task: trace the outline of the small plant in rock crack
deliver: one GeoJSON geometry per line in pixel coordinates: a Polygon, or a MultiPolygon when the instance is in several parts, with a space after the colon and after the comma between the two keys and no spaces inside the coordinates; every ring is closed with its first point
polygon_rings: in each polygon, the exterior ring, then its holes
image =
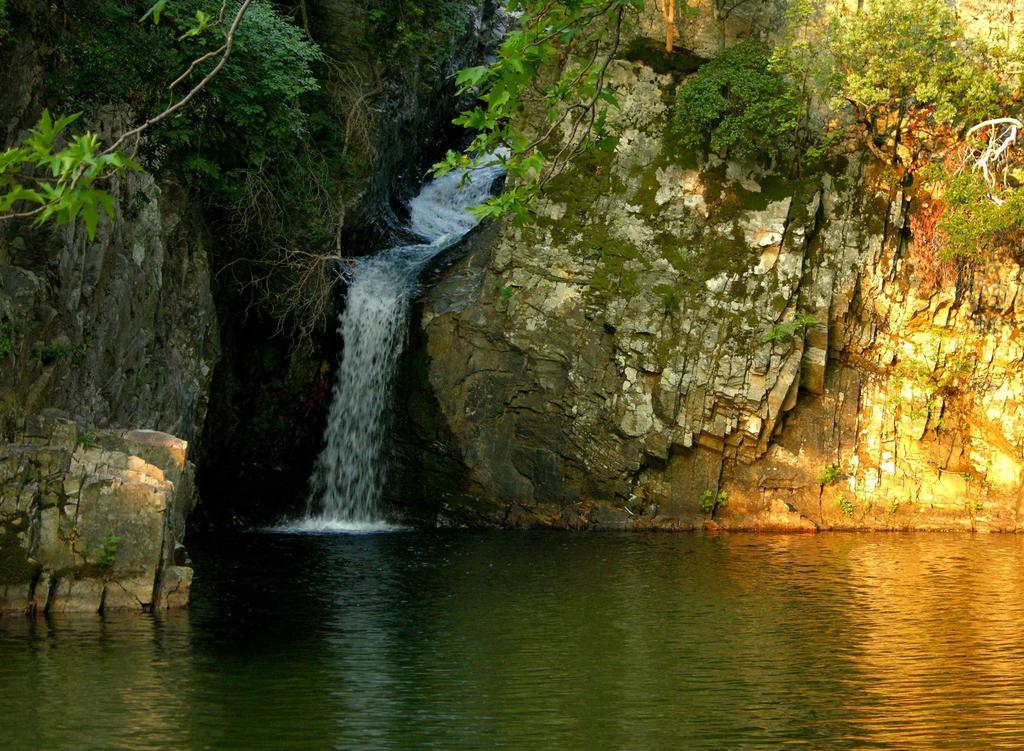
{"type": "Polygon", "coordinates": [[[94,565],[101,568],[111,568],[116,561],[122,537],[115,535],[111,535],[101,539],[93,554],[94,558],[94,565]]]}
{"type": "Polygon", "coordinates": [[[798,332],[802,334],[808,326],[818,322],[814,316],[805,314],[798,314],[794,320],[773,325],[762,339],[762,343],[766,343],[787,342],[792,340],[798,332]]]}
{"type": "Polygon", "coordinates": [[[501,298],[506,301],[510,299],[513,295],[515,291],[513,287],[509,285],[503,285],[499,283],[495,283],[495,288],[498,292],[501,298]]]}
{"type": "Polygon", "coordinates": [[[0,360],[3,360],[13,353],[14,349],[14,342],[16,331],[14,323],[9,320],[4,320],[0,325],[0,360]]]}
{"type": "Polygon", "coordinates": [[[77,520],[64,517],[59,520],[57,535],[58,539],[73,547],[80,537],[80,534],[77,528],[77,520]]]}
{"type": "Polygon", "coordinates": [[[824,486],[835,484],[842,477],[842,468],[838,465],[831,465],[826,468],[818,478],[819,485],[824,486]]]}
{"type": "Polygon", "coordinates": [[[847,517],[852,518],[854,513],[854,507],[851,501],[841,494],[837,497],[836,504],[838,509],[847,517]]]}
{"type": "Polygon", "coordinates": [[[701,509],[704,513],[714,517],[718,510],[727,504],[728,498],[728,493],[724,490],[714,494],[712,490],[706,489],[701,496],[699,501],[701,509]]]}
{"type": "Polygon", "coordinates": [[[38,360],[44,365],[50,365],[61,359],[72,358],[76,350],[65,344],[54,344],[34,347],[32,351],[32,357],[38,360]]]}
{"type": "Polygon", "coordinates": [[[81,447],[87,450],[96,447],[97,443],[95,436],[91,433],[87,431],[80,431],[77,432],[76,439],[76,446],[81,447]]]}

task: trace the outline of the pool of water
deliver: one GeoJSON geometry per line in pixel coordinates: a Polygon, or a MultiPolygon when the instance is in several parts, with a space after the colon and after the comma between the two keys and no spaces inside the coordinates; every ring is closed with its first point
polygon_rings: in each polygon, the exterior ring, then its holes
{"type": "Polygon", "coordinates": [[[1024,748],[1024,538],[1008,536],[880,535],[746,536],[402,532],[353,536],[250,533],[192,542],[196,573],[192,611],[162,617],[126,616],[0,620],[0,749],[45,749],[913,749],[1024,748]]]}

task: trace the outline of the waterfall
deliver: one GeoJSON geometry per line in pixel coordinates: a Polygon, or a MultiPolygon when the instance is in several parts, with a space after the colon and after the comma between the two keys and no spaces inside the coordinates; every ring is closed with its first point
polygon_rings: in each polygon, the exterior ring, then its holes
{"type": "Polygon", "coordinates": [[[394,246],[357,263],[349,287],[345,309],[339,318],[339,331],[343,340],[343,353],[337,371],[322,449],[315,466],[306,518],[283,527],[295,531],[372,531],[390,528],[381,508],[381,497],[388,469],[385,453],[392,403],[391,382],[407,340],[410,303],[419,288],[418,278],[426,265],[441,252],[455,244],[480,221],[468,208],[483,203],[502,170],[494,165],[468,174],[457,170],[426,184],[409,205],[409,220],[404,230],[426,242],[394,246]]]}

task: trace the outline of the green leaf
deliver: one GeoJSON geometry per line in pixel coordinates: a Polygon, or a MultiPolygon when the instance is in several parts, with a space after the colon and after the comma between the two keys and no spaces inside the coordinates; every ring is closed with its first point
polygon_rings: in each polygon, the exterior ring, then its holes
{"type": "Polygon", "coordinates": [[[464,90],[472,88],[478,85],[489,74],[490,70],[487,66],[476,66],[463,69],[457,72],[455,77],[456,83],[460,88],[464,90]]]}
{"type": "Polygon", "coordinates": [[[14,188],[4,194],[0,195],[0,211],[9,211],[18,201],[28,201],[34,203],[41,204],[46,201],[37,191],[27,188],[17,183],[14,188]]]}
{"type": "Polygon", "coordinates": [[[140,22],[144,21],[148,18],[152,18],[154,25],[158,25],[160,22],[161,15],[166,8],[168,0],[157,0],[140,19],[140,22]]]}
{"type": "Polygon", "coordinates": [[[611,90],[606,87],[601,89],[599,96],[602,100],[606,102],[616,109],[620,109],[620,105],[615,95],[611,90]]]}
{"type": "Polygon", "coordinates": [[[82,205],[81,215],[86,228],[88,237],[90,241],[94,240],[97,231],[99,215],[95,201],[84,201],[82,205]]]}
{"type": "Polygon", "coordinates": [[[193,26],[185,31],[182,35],[177,38],[179,42],[189,38],[198,36],[204,32],[212,26],[212,15],[200,10],[195,13],[193,26]]]}
{"type": "Polygon", "coordinates": [[[93,191],[94,199],[100,206],[104,212],[109,218],[113,219],[115,214],[113,198],[107,191],[93,191]]]}

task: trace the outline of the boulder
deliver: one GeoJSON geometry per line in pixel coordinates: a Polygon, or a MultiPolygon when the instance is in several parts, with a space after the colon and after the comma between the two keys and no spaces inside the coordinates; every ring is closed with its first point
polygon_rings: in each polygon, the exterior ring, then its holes
{"type": "Polygon", "coordinates": [[[185,441],[156,431],[81,430],[73,421],[52,411],[29,421],[13,441],[0,450],[0,613],[87,612],[187,607],[192,569],[179,565],[186,521],[196,499],[185,441]]]}

